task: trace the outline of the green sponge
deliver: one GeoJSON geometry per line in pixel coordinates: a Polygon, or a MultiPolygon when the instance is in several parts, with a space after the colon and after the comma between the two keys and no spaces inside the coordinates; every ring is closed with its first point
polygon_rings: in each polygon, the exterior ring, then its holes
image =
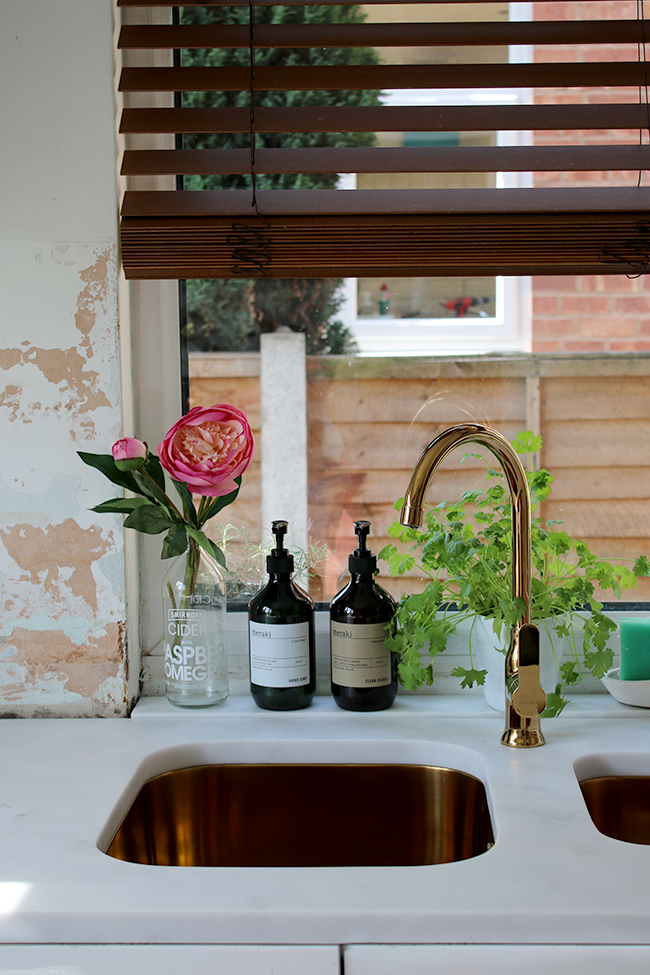
{"type": "Polygon", "coordinates": [[[650,617],[622,617],[620,621],[620,659],[619,680],[650,680],[650,617]]]}

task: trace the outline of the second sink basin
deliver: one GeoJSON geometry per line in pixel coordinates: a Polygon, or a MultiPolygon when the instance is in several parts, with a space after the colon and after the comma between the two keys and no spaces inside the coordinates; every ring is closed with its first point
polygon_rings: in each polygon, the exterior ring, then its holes
{"type": "Polygon", "coordinates": [[[485,785],[476,775],[456,769],[423,764],[342,762],[236,763],[194,764],[160,773],[143,782],[104,851],[115,858],[145,864],[168,866],[216,866],[227,867],[406,866],[446,863],[474,857],[487,851],[494,841],[485,785]]]}
{"type": "Polygon", "coordinates": [[[644,753],[621,754],[587,756],[575,764],[580,786],[591,819],[600,832],[615,839],[630,843],[650,845],[650,757],[644,753]]]}
{"type": "Polygon", "coordinates": [[[631,843],[650,845],[650,776],[604,776],[583,781],[580,784],[584,799],[593,822],[600,832],[615,839],[631,843]]]}

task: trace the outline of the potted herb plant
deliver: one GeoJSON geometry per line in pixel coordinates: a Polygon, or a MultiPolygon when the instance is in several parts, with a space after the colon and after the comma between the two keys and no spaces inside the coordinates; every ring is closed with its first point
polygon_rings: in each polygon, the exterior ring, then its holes
{"type": "MultiPolygon", "coordinates": [[[[424,531],[393,523],[388,535],[407,548],[387,545],[378,556],[387,562],[391,576],[401,576],[415,568],[428,579],[424,592],[402,596],[393,621],[389,647],[399,655],[399,677],[405,688],[413,690],[433,682],[434,657],[445,649],[448,638],[463,620],[471,620],[469,667],[456,666],[451,674],[461,679],[461,688],[484,684],[487,671],[476,666],[472,643],[477,618],[488,620],[504,654],[506,639],[524,607],[511,596],[511,504],[501,471],[488,467],[486,489],[466,491],[458,502],[441,502],[428,513],[424,531]]],[[[546,470],[527,472],[532,504],[532,558],[533,564],[531,618],[544,631],[568,640],[568,657],[559,667],[558,686],[547,690],[546,716],[558,715],[566,704],[565,687],[577,684],[585,672],[601,678],[612,665],[613,652],[607,643],[617,624],[603,612],[603,604],[595,597],[596,587],[620,597],[622,590],[636,587],[638,577],[650,575],[650,561],[643,555],[631,567],[606,561],[593,554],[584,541],[574,539],[556,527],[562,522],[550,521],[544,525],[535,510],[550,495],[554,477],[546,470]]],[[[542,446],[541,436],[522,431],[512,443],[518,454],[535,454],[542,446]]],[[[394,506],[401,508],[402,498],[394,506]]]]}

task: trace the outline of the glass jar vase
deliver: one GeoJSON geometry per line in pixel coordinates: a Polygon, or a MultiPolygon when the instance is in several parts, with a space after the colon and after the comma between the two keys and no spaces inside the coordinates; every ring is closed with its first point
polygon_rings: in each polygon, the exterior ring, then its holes
{"type": "Polygon", "coordinates": [[[216,561],[191,539],[185,553],[175,558],[163,581],[162,594],[164,634],[164,666],[167,698],[175,707],[202,708],[216,705],[224,701],[229,694],[226,631],[226,599],[224,578],[216,561]]]}

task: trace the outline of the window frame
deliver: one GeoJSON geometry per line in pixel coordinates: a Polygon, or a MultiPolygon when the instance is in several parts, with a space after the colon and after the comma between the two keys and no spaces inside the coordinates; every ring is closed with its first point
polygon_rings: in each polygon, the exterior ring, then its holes
{"type": "MultiPolygon", "coordinates": [[[[358,316],[356,279],[345,279],[346,299],[342,311],[343,322],[349,327],[358,347],[360,356],[386,356],[441,355],[502,352],[530,352],[532,348],[532,278],[526,274],[518,277],[496,275],[496,314],[489,318],[460,318],[441,317],[402,319],[387,319],[381,316],[358,316]]],[[[483,104],[531,104],[533,94],[527,89],[501,89],[456,89],[389,90],[385,93],[384,104],[395,106],[415,104],[454,106],[473,102],[483,104]]],[[[517,188],[531,185],[531,173],[496,173],[496,188],[517,188]]],[[[496,146],[531,144],[531,133],[498,131],[496,135],[496,146]]],[[[530,49],[510,48],[510,60],[527,61],[531,58],[530,49]]],[[[346,175],[340,180],[339,189],[352,188],[356,185],[354,174],[346,175]]],[[[531,19],[531,3],[521,4],[517,19],[531,19]]]]}

